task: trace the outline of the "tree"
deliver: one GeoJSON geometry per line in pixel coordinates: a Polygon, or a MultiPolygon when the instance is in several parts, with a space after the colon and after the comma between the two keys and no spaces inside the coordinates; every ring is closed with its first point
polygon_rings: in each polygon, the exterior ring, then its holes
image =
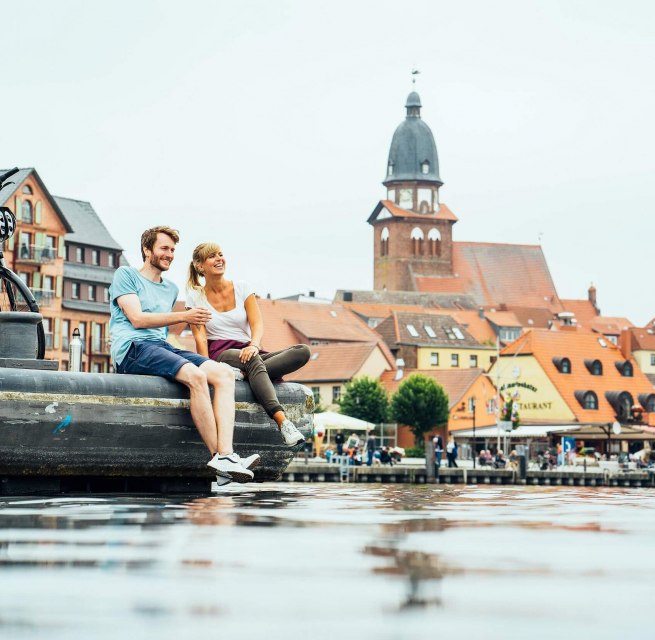
{"type": "Polygon", "coordinates": [[[433,378],[420,374],[413,374],[399,386],[397,391],[391,399],[391,414],[396,421],[410,427],[414,435],[416,447],[422,447],[425,433],[436,427],[447,424],[449,415],[448,397],[444,390],[433,378]]]}
{"type": "Polygon", "coordinates": [[[389,403],[386,391],[378,381],[365,376],[354,379],[345,385],[344,395],[339,403],[341,412],[346,415],[377,424],[388,421],[389,403]]]}

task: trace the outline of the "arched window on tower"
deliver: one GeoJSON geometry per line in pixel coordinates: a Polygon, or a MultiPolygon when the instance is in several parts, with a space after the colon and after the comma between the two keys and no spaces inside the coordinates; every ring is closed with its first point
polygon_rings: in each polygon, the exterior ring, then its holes
{"type": "Polygon", "coordinates": [[[388,165],[387,175],[390,176],[394,175],[393,174],[393,163],[391,160],[388,165]]]}
{"type": "Polygon", "coordinates": [[[425,175],[429,173],[430,168],[430,164],[428,160],[426,158],[421,164],[421,173],[425,175]]]}
{"type": "Polygon", "coordinates": [[[387,256],[389,252],[389,246],[388,248],[389,238],[390,234],[388,228],[384,227],[381,232],[380,238],[381,242],[381,246],[380,253],[381,256],[387,256]]]}
{"type": "Polygon", "coordinates": [[[441,256],[441,236],[439,230],[435,228],[429,230],[428,236],[429,252],[431,256],[441,256]]]}
{"type": "Polygon", "coordinates": [[[412,231],[410,236],[412,241],[412,251],[415,256],[422,255],[423,251],[423,245],[424,235],[423,231],[419,227],[415,227],[412,231]]]}

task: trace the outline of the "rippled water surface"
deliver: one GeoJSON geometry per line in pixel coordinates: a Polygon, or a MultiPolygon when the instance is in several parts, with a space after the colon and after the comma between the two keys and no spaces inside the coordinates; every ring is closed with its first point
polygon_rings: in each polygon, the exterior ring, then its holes
{"type": "Polygon", "coordinates": [[[230,487],[210,497],[113,496],[0,499],[0,638],[201,638],[370,638],[381,639],[473,636],[484,638],[655,638],[655,492],[647,489],[404,486],[392,485],[269,484],[230,487]]]}

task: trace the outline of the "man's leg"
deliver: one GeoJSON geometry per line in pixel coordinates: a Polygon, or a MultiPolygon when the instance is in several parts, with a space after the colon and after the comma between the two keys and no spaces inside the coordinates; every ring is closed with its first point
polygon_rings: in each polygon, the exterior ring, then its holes
{"type": "MultiPolygon", "coordinates": [[[[190,410],[193,421],[207,447],[212,455],[218,452],[223,453],[231,453],[231,447],[226,451],[220,450],[217,434],[217,427],[209,391],[207,376],[200,368],[191,363],[187,363],[180,368],[175,378],[189,388],[190,396],[190,410]]],[[[231,402],[234,403],[234,397],[231,402]]]]}

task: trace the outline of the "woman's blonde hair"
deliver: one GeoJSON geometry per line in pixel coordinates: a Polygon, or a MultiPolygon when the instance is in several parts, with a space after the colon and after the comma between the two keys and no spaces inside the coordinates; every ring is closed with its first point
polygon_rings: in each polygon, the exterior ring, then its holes
{"type": "Polygon", "coordinates": [[[215,253],[219,253],[221,250],[219,245],[211,242],[206,243],[202,243],[195,247],[192,254],[192,260],[189,265],[187,286],[192,289],[200,290],[204,286],[199,279],[204,276],[197,267],[206,260],[211,255],[215,253]]]}

